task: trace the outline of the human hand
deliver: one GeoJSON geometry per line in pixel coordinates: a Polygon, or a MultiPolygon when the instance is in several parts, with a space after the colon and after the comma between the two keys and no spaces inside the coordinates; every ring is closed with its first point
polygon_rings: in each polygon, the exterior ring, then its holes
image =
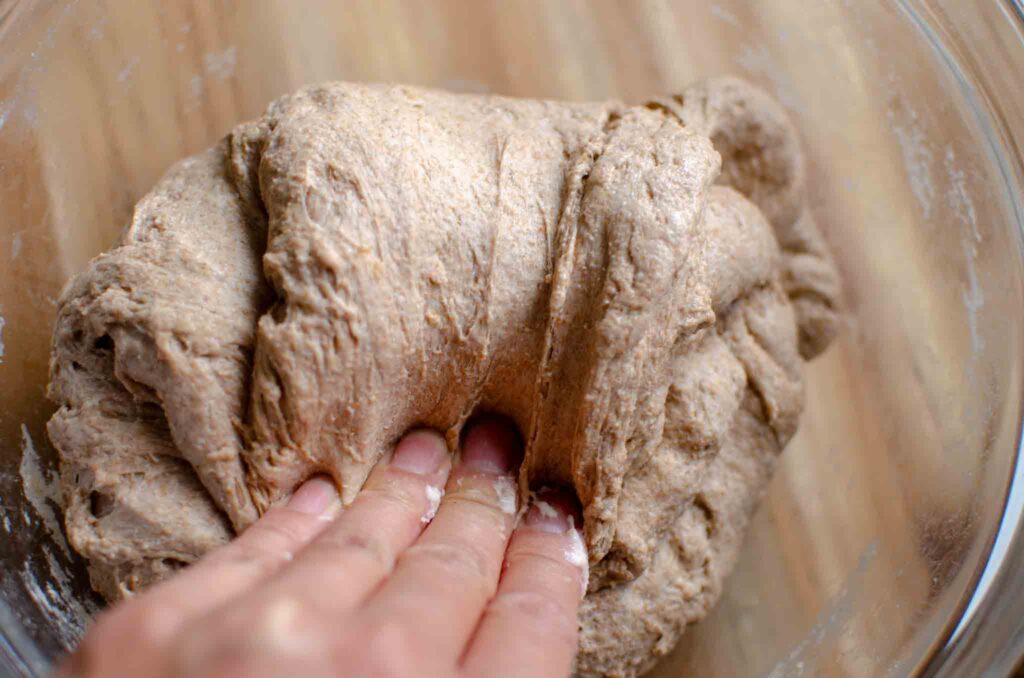
{"type": "Polygon", "coordinates": [[[505,421],[488,417],[465,434],[460,463],[453,468],[442,437],[425,429],[409,433],[374,470],[354,502],[343,510],[333,483],[319,476],[304,483],[285,506],[274,507],[236,539],[143,594],[104,613],[58,672],[63,676],[253,676],[276,675],[329,676],[499,676],[560,677],[569,674],[577,640],[577,610],[585,582],[585,551],[575,526],[581,523],[574,499],[558,491],[543,491],[517,527],[515,474],[523,453],[517,431],[505,421]]]}

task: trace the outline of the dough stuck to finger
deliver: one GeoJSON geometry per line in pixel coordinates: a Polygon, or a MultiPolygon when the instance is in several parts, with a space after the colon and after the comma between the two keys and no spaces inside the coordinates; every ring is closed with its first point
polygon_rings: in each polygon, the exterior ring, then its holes
{"type": "MultiPolygon", "coordinates": [[[[838,328],[839,280],[805,197],[803,160],[796,131],[768,95],[740,80],[712,80],[643,106],[466,96],[409,87],[334,83],[312,86],[274,102],[260,120],[240,125],[213,149],[177,164],[140,203],[119,244],[70,282],[60,301],[51,365],[50,396],[60,405],[48,429],[61,455],[68,537],[89,563],[95,586],[111,599],[123,597],[224,542],[316,473],[330,475],[349,504],[378,460],[411,428],[436,428],[453,445],[472,414],[497,411],[515,421],[526,445],[518,487],[495,480],[499,509],[512,515],[530,487],[555,485],[573,488],[583,509],[582,535],[566,557],[589,572],[576,671],[581,675],[635,676],[672,648],[681,633],[711,609],[732,564],[745,524],[803,410],[802,361],[823,351],[838,328]]],[[[430,508],[440,503],[440,488],[427,488],[430,508]]]]}
{"type": "Polygon", "coordinates": [[[517,489],[511,480],[503,476],[497,478],[493,481],[493,485],[500,510],[507,515],[515,515],[517,512],[517,489]]]}
{"type": "Polygon", "coordinates": [[[581,534],[572,520],[570,520],[569,534],[571,541],[571,545],[565,550],[564,555],[567,562],[576,567],[581,571],[581,598],[585,596],[589,579],[589,560],[585,544],[581,534]]]}
{"type": "Polygon", "coordinates": [[[421,518],[421,522],[425,524],[430,522],[436,515],[443,497],[445,493],[443,488],[427,485],[425,491],[428,503],[428,507],[426,512],[421,518]]]}

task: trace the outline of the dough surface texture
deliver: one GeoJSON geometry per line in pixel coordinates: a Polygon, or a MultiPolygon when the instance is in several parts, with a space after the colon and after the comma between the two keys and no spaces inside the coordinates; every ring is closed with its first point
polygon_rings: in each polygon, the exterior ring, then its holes
{"type": "Polygon", "coordinates": [[[476,411],[499,412],[515,420],[528,444],[519,489],[558,484],[573,488],[582,503],[590,579],[582,611],[578,675],[632,675],[648,670],[713,605],[736,556],[746,524],[802,411],[802,362],[825,350],[838,325],[839,280],[805,199],[803,159],[796,132],[772,98],[742,81],[727,78],[698,83],[679,94],[636,107],[614,102],[584,104],[459,95],[407,87],[333,83],[309,87],[273,103],[261,120],[239,125],[218,146],[176,164],[140,203],[117,248],[98,257],[64,289],[54,336],[50,396],[59,406],[48,431],[59,452],[69,538],[88,562],[94,586],[112,601],[130,595],[225,542],[314,473],[330,474],[348,503],[358,492],[374,463],[411,426],[443,430],[454,448],[463,424],[476,411]]]}

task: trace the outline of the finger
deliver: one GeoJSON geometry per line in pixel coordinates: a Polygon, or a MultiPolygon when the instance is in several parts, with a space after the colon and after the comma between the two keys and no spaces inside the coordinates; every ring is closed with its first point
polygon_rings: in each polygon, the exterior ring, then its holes
{"type": "Polygon", "coordinates": [[[285,506],[274,507],[233,541],[213,551],[172,578],[154,587],[139,597],[115,607],[100,617],[67,665],[72,675],[136,675],[154,670],[154,657],[158,649],[172,638],[188,622],[215,608],[273,574],[328,525],[341,509],[341,502],[333,482],[323,477],[315,477],[302,485],[285,506]]]}
{"type": "Polygon", "coordinates": [[[397,445],[390,460],[377,466],[356,498],[340,517],[299,555],[292,564],[270,583],[271,588],[285,592],[304,591],[334,610],[350,608],[360,603],[392,570],[400,554],[412,544],[437,512],[452,465],[444,438],[434,431],[418,430],[408,434],[397,445]],[[317,582],[315,590],[310,590],[309,581],[317,582]]]}
{"type": "Polygon", "coordinates": [[[516,677],[563,678],[570,673],[577,644],[578,625],[577,615],[587,579],[587,554],[579,531],[580,515],[573,499],[563,492],[546,491],[540,494],[513,535],[506,555],[504,572],[495,597],[485,612],[477,631],[464,656],[462,667],[466,675],[483,678],[516,677]]]}
{"type": "Polygon", "coordinates": [[[501,564],[516,512],[516,491],[513,476],[523,453],[518,432],[509,421],[489,417],[470,428],[463,444],[461,462],[453,471],[446,488],[447,492],[435,519],[416,543],[403,553],[392,576],[369,602],[359,618],[371,632],[378,627],[392,626],[398,619],[415,651],[443,667],[454,668],[486,604],[496,589],[501,564]]]}
{"type": "Polygon", "coordinates": [[[219,609],[197,621],[182,637],[178,668],[185,675],[202,668],[244,669],[243,674],[258,670],[291,671],[300,659],[308,665],[312,658],[326,657],[346,626],[347,615],[389,574],[399,553],[415,540],[437,507],[451,465],[444,440],[436,431],[414,431],[400,441],[390,459],[376,467],[351,505],[286,566],[243,599],[219,609]]]}

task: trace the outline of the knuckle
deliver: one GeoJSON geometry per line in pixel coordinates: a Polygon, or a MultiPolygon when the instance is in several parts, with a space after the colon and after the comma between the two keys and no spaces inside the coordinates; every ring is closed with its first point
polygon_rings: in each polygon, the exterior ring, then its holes
{"type": "Polygon", "coordinates": [[[450,493],[452,498],[468,505],[476,505],[489,510],[500,511],[499,504],[499,493],[504,483],[513,483],[508,479],[463,472],[456,476],[452,485],[450,493]]]}
{"type": "Polygon", "coordinates": [[[260,574],[269,574],[291,560],[306,541],[306,530],[290,514],[270,512],[259,521],[251,526],[242,536],[225,550],[222,557],[237,564],[256,569],[260,574]]]}
{"type": "Polygon", "coordinates": [[[382,540],[371,532],[360,530],[351,530],[343,533],[323,538],[317,541],[308,552],[308,556],[312,559],[321,559],[332,565],[356,557],[370,559],[376,566],[385,571],[389,571],[394,568],[395,557],[382,540]]]}
{"type": "Polygon", "coordinates": [[[466,543],[457,543],[438,542],[413,545],[406,553],[409,558],[416,561],[419,566],[435,569],[443,576],[451,577],[453,581],[486,581],[490,579],[497,566],[476,546],[466,543]]]}
{"type": "Polygon", "coordinates": [[[528,620],[529,624],[523,624],[523,629],[527,628],[541,637],[575,646],[578,625],[575,615],[551,597],[539,591],[518,591],[498,596],[491,604],[491,613],[511,617],[518,620],[528,620]]]}
{"type": "Polygon", "coordinates": [[[285,508],[271,510],[251,526],[245,534],[253,534],[256,538],[282,550],[294,551],[310,537],[317,526],[317,517],[285,508]]]}
{"type": "Polygon", "coordinates": [[[520,543],[507,554],[507,560],[509,567],[525,567],[534,572],[537,579],[548,581],[558,581],[565,577],[576,582],[582,574],[579,567],[567,561],[565,557],[560,555],[553,555],[549,552],[535,546],[525,547],[520,543]]]}
{"type": "Polygon", "coordinates": [[[423,495],[423,481],[401,478],[395,478],[381,485],[363,489],[363,494],[372,501],[386,505],[397,512],[408,513],[416,513],[420,511],[419,505],[422,501],[417,498],[423,495]]]}
{"type": "Polygon", "coordinates": [[[244,568],[254,570],[257,576],[264,576],[272,574],[285,564],[291,560],[291,551],[280,550],[261,542],[247,542],[238,544],[237,548],[233,549],[229,557],[230,564],[244,568]]]}
{"type": "Polygon", "coordinates": [[[471,510],[479,517],[502,523],[507,515],[498,505],[498,501],[493,490],[487,490],[472,487],[459,489],[451,498],[451,502],[461,504],[471,510]]]}

